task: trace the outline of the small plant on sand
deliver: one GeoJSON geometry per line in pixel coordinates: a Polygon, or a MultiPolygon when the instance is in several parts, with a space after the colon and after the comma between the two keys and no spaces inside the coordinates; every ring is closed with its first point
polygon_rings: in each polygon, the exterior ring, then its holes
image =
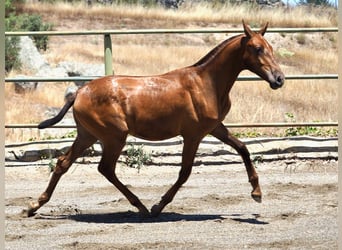
{"type": "Polygon", "coordinates": [[[151,161],[151,155],[145,152],[143,148],[143,145],[139,145],[135,146],[133,143],[129,143],[128,145],[126,158],[126,162],[127,166],[133,168],[137,168],[139,172],[140,168],[151,161]]]}
{"type": "Polygon", "coordinates": [[[49,144],[48,147],[47,151],[43,152],[40,156],[40,159],[43,160],[49,160],[48,165],[49,174],[50,173],[52,173],[54,171],[56,163],[58,162],[54,159],[52,158],[54,157],[51,149],[50,148],[49,144]]]}

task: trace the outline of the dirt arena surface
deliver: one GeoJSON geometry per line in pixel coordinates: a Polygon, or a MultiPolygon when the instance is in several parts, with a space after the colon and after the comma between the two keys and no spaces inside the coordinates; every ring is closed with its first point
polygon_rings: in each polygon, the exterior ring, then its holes
{"type": "MultiPolygon", "coordinates": [[[[5,230],[5,249],[235,249],[337,249],[337,236],[338,232],[337,219],[337,160],[297,160],[269,161],[256,164],[263,193],[263,202],[259,204],[253,201],[250,195],[251,190],[243,164],[239,162],[225,163],[219,160],[203,159],[199,156],[188,181],[158,218],[141,218],[134,207],[103,177],[96,171],[100,157],[80,158],[62,178],[50,202],[41,208],[34,217],[24,218],[21,213],[29,201],[36,198],[45,189],[49,176],[48,165],[41,162],[34,166],[6,167],[5,211],[6,215],[5,230]]],[[[145,166],[140,170],[129,168],[120,163],[117,168],[118,177],[149,207],[155,204],[177,178],[180,160],[178,155],[172,164],[165,166],[153,165],[145,166]]]]}

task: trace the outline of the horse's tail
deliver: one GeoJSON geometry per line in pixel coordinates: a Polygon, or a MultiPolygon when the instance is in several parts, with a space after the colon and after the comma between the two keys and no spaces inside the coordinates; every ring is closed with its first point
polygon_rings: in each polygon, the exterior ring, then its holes
{"type": "Polygon", "coordinates": [[[54,117],[44,121],[38,124],[38,128],[41,129],[43,129],[51,126],[57,123],[62,120],[62,119],[70,108],[73,106],[76,97],[76,93],[71,93],[73,94],[68,94],[68,96],[66,96],[66,100],[65,104],[57,115],[54,117]]]}

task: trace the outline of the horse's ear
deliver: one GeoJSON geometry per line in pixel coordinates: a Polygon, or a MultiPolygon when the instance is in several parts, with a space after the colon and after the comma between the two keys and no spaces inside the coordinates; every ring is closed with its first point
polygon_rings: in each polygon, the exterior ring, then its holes
{"type": "Polygon", "coordinates": [[[242,20],[244,31],[244,32],[248,38],[251,38],[255,33],[251,30],[249,26],[245,24],[244,20],[242,20]]]}
{"type": "Polygon", "coordinates": [[[259,33],[260,33],[263,37],[266,31],[268,26],[268,21],[264,26],[264,27],[260,29],[259,33]]]}

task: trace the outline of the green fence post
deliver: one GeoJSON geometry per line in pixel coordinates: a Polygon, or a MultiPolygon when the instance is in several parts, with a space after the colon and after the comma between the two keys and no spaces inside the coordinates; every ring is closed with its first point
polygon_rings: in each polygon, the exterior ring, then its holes
{"type": "Polygon", "coordinates": [[[114,74],[112,66],[112,43],[111,39],[110,34],[105,34],[104,37],[104,55],[105,71],[105,75],[112,75],[114,74]]]}

